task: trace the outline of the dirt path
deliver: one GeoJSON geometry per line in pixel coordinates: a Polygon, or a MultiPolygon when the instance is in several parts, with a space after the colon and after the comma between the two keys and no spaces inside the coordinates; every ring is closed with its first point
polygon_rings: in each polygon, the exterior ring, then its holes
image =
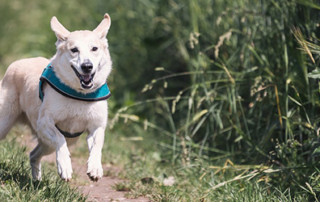
{"type": "MultiPolygon", "coordinates": [[[[74,173],[73,178],[71,182],[71,186],[77,187],[82,193],[88,197],[88,201],[100,202],[109,201],[114,201],[137,202],[145,202],[150,201],[146,198],[141,197],[134,199],[129,199],[125,197],[125,194],[129,192],[125,191],[117,191],[113,188],[115,185],[125,181],[112,176],[104,176],[97,182],[92,182],[86,174],[86,159],[72,158],[72,164],[74,173]]],[[[28,142],[27,148],[27,152],[29,152],[35,147],[37,143],[37,139],[32,139],[31,135],[25,135],[17,140],[22,143],[23,141],[23,145],[28,142]]],[[[46,156],[41,160],[47,162],[55,165],[55,152],[53,154],[46,156]]],[[[110,173],[115,173],[120,172],[118,168],[106,165],[103,165],[104,171],[112,171],[110,173]]],[[[71,154],[73,149],[71,146],[70,150],[71,154]]]]}

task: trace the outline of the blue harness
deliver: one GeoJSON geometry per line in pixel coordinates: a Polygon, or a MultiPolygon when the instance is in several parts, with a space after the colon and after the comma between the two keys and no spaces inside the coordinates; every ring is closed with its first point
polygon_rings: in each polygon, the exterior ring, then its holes
{"type": "Polygon", "coordinates": [[[107,82],[95,91],[90,93],[85,94],[78,92],[66,85],[62,83],[58,77],[56,75],[51,64],[49,64],[44,70],[40,78],[39,87],[39,96],[42,102],[44,97],[43,87],[43,83],[46,82],[54,89],[59,93],[67,97],[78,100],[85,101],[97,101],[104,100],[108,99],[111,95],[110,91],[108,87],[107,82]]]}
{"type": "MultiPolygon", "coordinates": [[[[111,93],[108,87],[107,82],[95,91],[87,94],[85,94],[78,92],[66,85],[62,83],[58,77],[56,75],[51,64],[49,64],[44,70],[40,78],[39,85],[39,97],[42,102],[44,97],[43,86],[44,82],[46,82],[54,89],[59,93],[66,97],[71,98],[76,100],[92,102],[95,101],[99,101],[108,99],[111,95],[111,93]]],[[[63,131],[56,126],[56,127],[64,136],[68,138],[72,138],[80,136],[83,132],[81,132],[73,134],[63,131]]]]}

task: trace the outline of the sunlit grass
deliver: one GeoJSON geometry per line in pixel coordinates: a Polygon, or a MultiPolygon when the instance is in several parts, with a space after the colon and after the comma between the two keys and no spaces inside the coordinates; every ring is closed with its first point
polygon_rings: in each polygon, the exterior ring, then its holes
{"type": "Polygon", "coordinates": [[[73,188],[71,188],[66,182],[62,181],[56,173],[56,170],[45,165],[43,168],[43,179],[40,181],[36,181],[32,180],[31,171],[28,155],[26,153],[26,148],[19,146],[14,140],[0,141],[0,184],[1,182],[0,191],[0,200],[3,201],[64,201],[84,201],[87,199],[73,188]]]}

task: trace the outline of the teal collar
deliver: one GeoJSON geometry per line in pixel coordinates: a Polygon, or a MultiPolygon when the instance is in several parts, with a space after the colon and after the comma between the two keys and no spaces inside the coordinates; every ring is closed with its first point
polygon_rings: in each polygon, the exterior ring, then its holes
{"type": "Polygon", "coordinates": [[[59,93],[67,97],[78,100],[85,101],[97,101],[104,100],[108,99],[111,95],[111,93],[106,83],[99,88],[95,91],[87,94],[85,94],[78,92],[61,82],[59,78],[56,75],[51,64],[49,64],[44,70],[40,78],[39,87],[39,98],[40,98],[42,102],[44,97],[43,87],[43,83],[46,82],[54,89],[59,93]]]}

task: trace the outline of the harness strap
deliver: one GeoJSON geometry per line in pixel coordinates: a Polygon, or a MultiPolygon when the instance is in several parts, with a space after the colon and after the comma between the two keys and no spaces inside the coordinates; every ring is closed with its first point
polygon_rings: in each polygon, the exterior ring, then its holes
{"type": "Polygon", "coordinates": [[[77,133],[72,134],[68,132],[64,131],[57,127],[57,125],[55,125],[55,126],[64,137],[70,138],[74,138],[80,136],[84,131],[77,133]]]}

